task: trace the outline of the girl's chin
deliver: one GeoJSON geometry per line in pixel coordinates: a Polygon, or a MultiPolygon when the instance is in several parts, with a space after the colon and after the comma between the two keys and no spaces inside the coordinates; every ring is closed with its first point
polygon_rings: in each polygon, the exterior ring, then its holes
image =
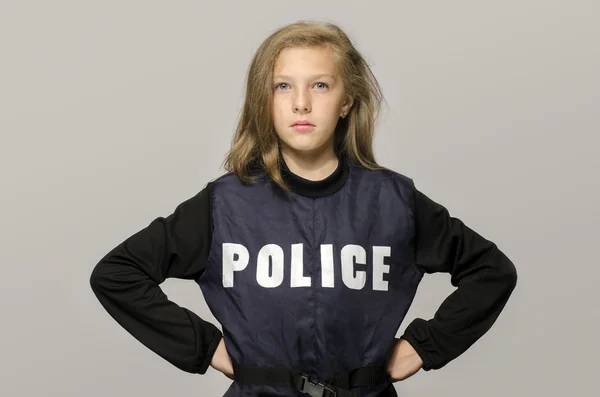
{"type": "Polygon", "coordinates": [[[322,146],[317,144],[311,143],[301,143],[293,142],[295,143],[288,144],[286,145],[289,150],[296,152],[313,152],[319,150],[322,146]]]}
{"type": "Polygon", "coordinates": [[[327,142],[318,139],[314,136],[293,136],[283,141],[284,145],[288,147],[293,150],[300,151],[313,151],[322,148],[327,142]]]}

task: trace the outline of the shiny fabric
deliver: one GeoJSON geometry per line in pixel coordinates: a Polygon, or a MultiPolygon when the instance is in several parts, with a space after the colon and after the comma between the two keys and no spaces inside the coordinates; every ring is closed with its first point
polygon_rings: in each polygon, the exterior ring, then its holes
{"type": "MultiPolygon", "coordinates": [[[[242,364],[291,367],[306,372],[315,378],[328,379],[355,368],[384,362],[401,323],[412,302],[422,275],[415,266],[414,237],[414,215],[409,205],[413,180],[391,171],[371,173],[359,167],[350,166],[348,179],[341,189],[325,197],[311,198],[282,190],[266,178],[255,185],[244,185],[231,173],[214,181],[212,203],[214,227],[211,249],[205,272],[197,280],[206,301],[215,318],[221,323],[226,347],[233,361],[242,364]]],[[[304,396],[293,389],[239,384],[234,381],[224,396],[304,396]]],[[[377,387],[354,389],[359,397],[396,396],[393,384],[386,382],[377,387]]]]}

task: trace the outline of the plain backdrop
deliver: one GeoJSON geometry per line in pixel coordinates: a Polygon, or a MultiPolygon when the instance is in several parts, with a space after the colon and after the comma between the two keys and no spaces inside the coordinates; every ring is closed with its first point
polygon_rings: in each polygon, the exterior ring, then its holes
{"type": "MultiPolygon", "coordinates": [[[[518,268],[519,281],[514,294],[493,328],[468,351],[439,371],[420,372],[395,386],[401,396],[598,396],[599,269],[600,129],[600,7],[598,1],[302,1],[54,1],[0,1],[0,202],[2,210],[0,236],[0,396],[104,397],[221,396],[231,381],[211,368],[205,375],[186,374],[151,352],[114,322],[96,300],[88,283],[92,269],[104,254],[157,217],[166,216],[218,174],[240,113],[247,67],[258,45],[276,28],[302,19],[339,23],[370,63],[387,100],[377,128],[375,147],[378,162],[414,179],[418,187],[479,233],[496,242],[518,268]]],[[[414,317],[430,318],[452,289],[447,275],[426,276],[398,336],[414,317]]],[[[170,279],[161,286],[169,298],[214,322],[196,283],[170,279]]]]}

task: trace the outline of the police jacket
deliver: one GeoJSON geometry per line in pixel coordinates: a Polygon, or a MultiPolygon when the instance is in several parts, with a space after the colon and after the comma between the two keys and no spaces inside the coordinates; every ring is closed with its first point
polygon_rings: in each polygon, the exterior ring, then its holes
{"type": "Polygon", "coordinates": [[[457,287],[430,320],[418,318],[410,323],[401,337],[407,340],[422,358],[424,371],[441,368],[462,353],[492,327],[517,284],[516,268],[495,243],[485,239],[416,188],[411,178],[390,170],[369,170],[340,155],[337,170],[323,181],[309,181],[293,174],[282,160],[282,174],[292,189],[291,193],[280,188],[264,173],[257,184],[243,184],[234,173],[226,174],[208,183],[200,192],[178,205],[170,215],[158,218],[107,253],[94,267],[90,281],[96,297],[112,318],[147,347],[179,369],[204,375],[222,335],[235,369],[248,371],[237,375],[224,396],[396,396],[390,378],[365,375],[370,381],[347,382],[356,369],[382,368],[424,273],[449,272],[452,285],[457,287]],[[168,299],[158,285],[170,277],[196,281],[220,328],[168,299]],[[277,383],[272,372],[262,377],[250,370],[271,368],[281,378],[293,375],[291,382],[277,383]],[[326,382],[345,376],[345,385],[336,390],[326,382]]]}

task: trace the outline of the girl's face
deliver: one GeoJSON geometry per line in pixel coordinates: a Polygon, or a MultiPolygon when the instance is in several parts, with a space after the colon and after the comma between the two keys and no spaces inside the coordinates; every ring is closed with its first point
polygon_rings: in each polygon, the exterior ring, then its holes
{"type": "Polygon", "coordinates": [[[281,52],[276,62],[273,75],[273,118],[275,129],[281,141],[283,151],[322,153],[326,151],[333,151],[335,127],[341,115],[348,112],[352,103],[352,99],[346,95],[343,83],[339,74],[330,48],[324,46],[305,48],[287,48],[281,52]],[[293,127],[296,123],[304,120],[312,125],[307,127],[293,127]]]}

